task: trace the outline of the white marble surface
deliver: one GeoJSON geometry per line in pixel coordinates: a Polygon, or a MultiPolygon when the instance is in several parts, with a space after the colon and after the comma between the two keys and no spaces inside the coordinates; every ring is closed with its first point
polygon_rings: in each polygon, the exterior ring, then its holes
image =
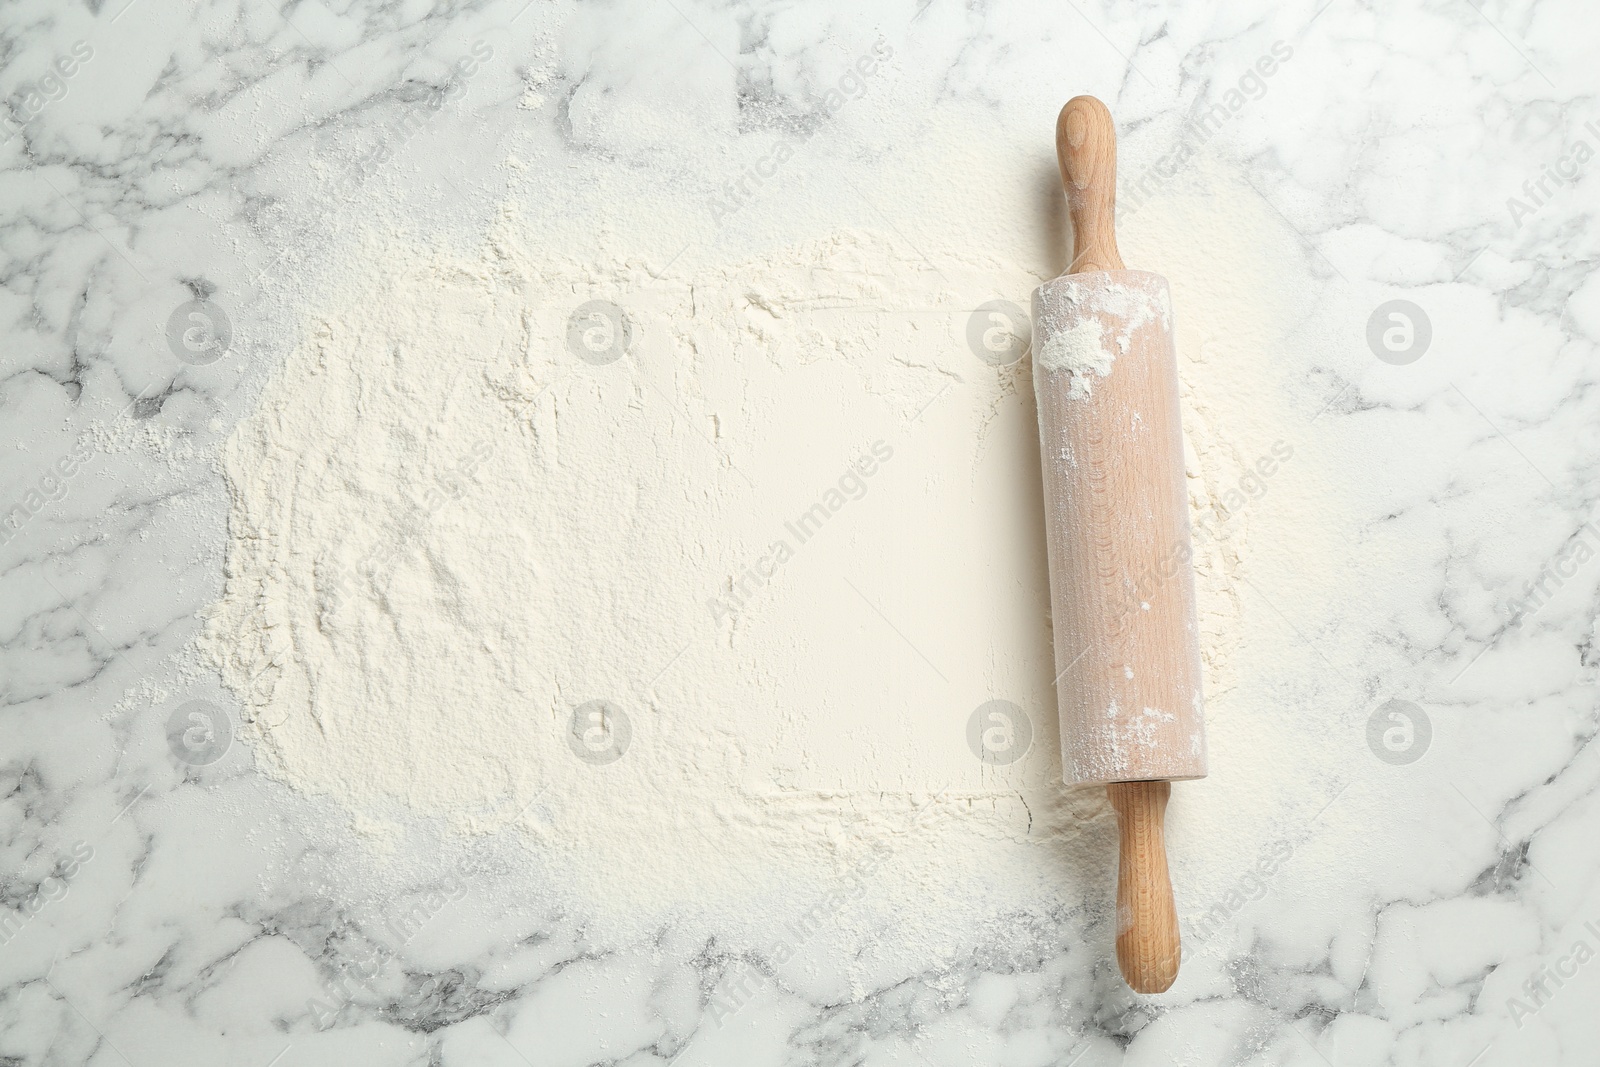
{"type": "MultiPolygon", "coordinates": [[[[1594,278],[1600,111],[1595,14],[1579,3],[1057,5],[682,2],[250,5],[153,0],[61,3],[9,4],[0,19],[11,120],[0,148],[1,500],[8,509],[0,551],[0,841],[0,1062],[24,1064],[1032,1064],[1600,1064],[1600,899],[1597,598],[1600,285],[1594,278]],[[734,966],[703,933],[667,927],[645,942],[611,943],[542,901],[539,887],[449,841],[440,875],[424,885],[388,882],[352,849],[329,848],[313,806],[254,774],[242,743],[202,768],[172,758],[165,724],[188,700],[226,700],[215,682],[172,680],[169,666],[219,587],[226,495],[209,457],[294,331],[272,283],[313,273],[320,235],[348,224],[370,172],[401,174],[412,195],[401,209],[430,228],[475,233],[498,196],[494,165],[513,129],[539,125],[532,161],[550,170],[552,234],[599,173],[655,168],[710,205],[788,117],[802,124],[831,70],[881,37],[895,49],[903,101],[992,112],[997,152],[1036,140],[1046,162],[1053,111],[1078,91],[1099,94],[1126,125],[1125,159],[1155,160],[1280,40],[1296,57],[1207,147],[1238,163],[1295,233],[1325,286],[1333,361],[1303,368],[1354,448],[1351,532],[1360,550],[1343,599],[1299,625],[1328,668],[1312,690],[1283,696],[1341,708],[1328,728],[1329,770],[1301,810],[1349,804],[1372,847],[1319,852],[1314,818],[1285,863],[1264,852],[1271,892],[1244,881],[1211,951],[1166,996],[1135,1002],[1107,967],[1104,933],[1043,913],[1029,948],[940,960],[842,995],[826,981],[781,974],[727,1027],[712,1019],[710,996],[734,966]],[[1367,313],[1394,299],[1414,302],[1432,323],[1429,351],[1398,367],[1375,359],[1365,337],[1367,313]],[[1426,711],[1432,739],[1415,763],[1349,760],[1390,699],[1426,711]],[[167,320],[191,298],[224,307],[234,336],[226,357],[177,359],[167,320]],[[193,452],[176,464],[96,447],[117,419],[159,425],[193,452]],[[722,122],[725,159],[685,159],[675,148],[673,122],[722,122]],[[392,133],[423,102],[415,134],[392,133]],[[1530,582],[1547,590],[1516,616],[1530,582]]],[[[872,160],[842,138],[738,210],[779,225],[787,203],[846,195],[830,183],[872,160]]]]}

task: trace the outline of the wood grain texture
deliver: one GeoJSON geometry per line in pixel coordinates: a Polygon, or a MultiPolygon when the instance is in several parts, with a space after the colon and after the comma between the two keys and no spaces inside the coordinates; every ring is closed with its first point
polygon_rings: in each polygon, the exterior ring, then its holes
{"type": "Polygon", "coordinates": [[[1035,382],[1044,478],[1044,497],[1064,780],[1073,786],[1138,780],[1198,778],[1206,774],[1199,653],[1178,390],[1165,280],[1149,272],[1115,271],[1064,276],[1043,286],[1035,296],[1035,382]],[[1071,371],[1044,367],[1041,338],[1090,322],[1114,350],[1124,344],[1104,378],[1092,372],[1074,388],[1071,371]],[[1130,304],[1143,307],[1150,317],[1141,323],[1127,313],[1130,304]]]}
{"type": "Polygon", "coordinates": [[[1078,96],[1069,101],[1059,113],[1056,128],[1056,142],[1058,162],[1074,234],[1074,255],[1066,273],[1124,269],[1115,238],[1115,191],[1116,139],[1114,123],[1107,107],[1093,96],[1078,96]]]}
{"type": "Polygon", "coordinates": [[[1174,983],[1181,962],[1181,943],[1164,842],[1164,815],[1171,787],[1169,782],[1114,783],[1106,788],[1118,819],[1120,845],[1117,896],[1117,925],[1116,952],[1121,971],[1131,988],[1142,994],[1163,993],[1174,983]]]}

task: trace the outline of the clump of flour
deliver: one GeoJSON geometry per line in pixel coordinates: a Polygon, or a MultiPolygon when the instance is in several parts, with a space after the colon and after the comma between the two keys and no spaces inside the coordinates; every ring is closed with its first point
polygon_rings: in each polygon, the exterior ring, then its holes
{"type": "Polygon", "coordinates": [[[1069,371],[1075,379],[1071,388],[1074,396],[1087,396],[1090,389],[1086,376],[1091,373],[1103,377],[1109,374],[1116,355],[1103,345],[1101,324],[1097,319],[1085,318],[1066,329],[1051,335],[1041,343],[1038,354],[1038,365],[1047,371],[1069,371]]]}
{"type": "Polygon", "coordinates": [[[1048,375],[1064,373],[1070,376],[1067,395],[1077,400],[1091,395],[1093,377],[1107,377],[1117,357],[1128,353],[1133,335],[1152,321],[1159,321],[1164,329],[1170,328],[1171,312],[1166,287],[1159,277],[1141,272],[1117,271],[1068,275],[1046,283],[1034,295],[1034,319],[1041,338],[1035,369],[1048,375]]]}

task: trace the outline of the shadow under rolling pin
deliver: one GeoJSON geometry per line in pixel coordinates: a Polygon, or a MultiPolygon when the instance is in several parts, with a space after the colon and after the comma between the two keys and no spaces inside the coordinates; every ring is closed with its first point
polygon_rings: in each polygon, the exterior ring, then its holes
{"type": "Polygon", "coordinates": [[[1116,954],[1125,980],[1138,993],[1163,992],[1174,982],[1182,954],[1165,848],[1163,820],[1172,781],[1206,776],[1199,651],[1175,354],[1167,283],[1159,275],[1124,269],[1114,238],[1116,131],[1105,104],[1083,95],[1067,103],[1057,119],[1056,146],[1074,234],[1073,260],[1064,274],[1033,294],[1035,392],[1038,406],[1064,775],[1067,785],[1105,785],[1119,823],[1116,954]]]}

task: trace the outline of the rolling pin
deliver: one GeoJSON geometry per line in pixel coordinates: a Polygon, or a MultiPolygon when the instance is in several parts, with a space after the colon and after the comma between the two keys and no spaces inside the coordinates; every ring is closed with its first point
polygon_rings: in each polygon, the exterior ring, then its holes
{"type": "Polygon", "coordinates": [[[1070,786],[1105,785],[1119,825],[1116,954],[1124,978],[1137,993],[1157,993],[1172,986],[1181,958],[1178,924],[1166,857],[1163,821],[1172,781],[1206,776],[1199,651],[1176,364],[1168,287],[1160,275],[1123,269],[1114,233],[1116,133],[1107,107],[1094,97],[1080,96],[1065,104],[1056,123],[1057,156],[1074,232],[1074,256],[1065,273],[1033,293],[1034,381],[1038,409],[1064,780],[1070,786]]]}

